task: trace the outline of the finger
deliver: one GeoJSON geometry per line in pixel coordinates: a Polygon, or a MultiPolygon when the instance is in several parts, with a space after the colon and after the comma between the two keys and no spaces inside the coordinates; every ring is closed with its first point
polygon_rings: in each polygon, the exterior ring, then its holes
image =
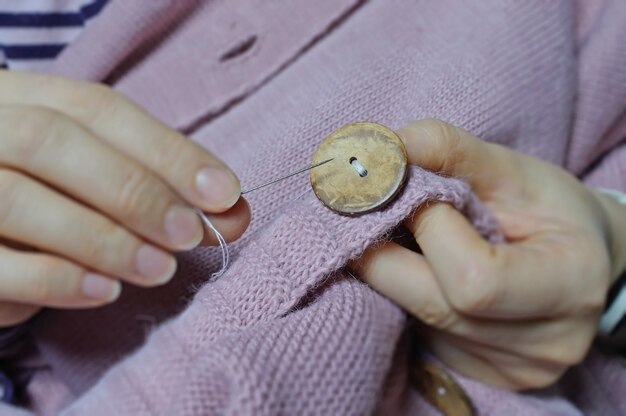
{"type": "Polygon", "coordinates": [[[382,245],[370,248],[364,252],[362,256],[351,263],[350,268],[355,270],[360,279],[382,294],[386,296],[426,324],[439,328],[446,328],[450,326],[456,321],[457,317],[442,294],[441,290],[433,276],[432,272],[422,256],[407,249],[393,242],[387,242],[382,245]]]}
{"type": "Polygon", "coordinates": [[[493,250],[489,244],[483,239],[462,214],[458,213],[453,207],[445,203],[426,204],[406,221],[406,226],[413,234],[435,276],[437,282],[454,309],[463,314],[480,314],[493,304],[492,296],[496,296],[499,281],[487,274],[486,266],[493,262],[491,258],[493,250]]]}
{"type": "Polygon", "coordinates": [[[540,361],[551,366],[562,366],[569,367],[580,363],[587,354],[594,336],[597,319],[589,317],[582,318],[542,319],[523,321],[508,321],[467,318],[463,317],[456,322],[453,327],[448,328],[448,333],[474,344],[501,351],[538,362],[540,361]]]}
{"type": "Polygon", "coordinates": [[[104,86],[43,75],[10,73],[0,76],[0,103],[18,103],[30,105],[43,105],[60,111],[79,121],[116,148],[124,152],[163,177],[166,182],[189,202],[205,211],[213,213],[224,212],[234,205],[240,196],[239,182],[234,174],[221,161],[201,147],[152,117],[128,99],[104,86]]]}
{"type": "MultiPolygon", "coordinates": [[[[247,202],[244,198],[240,198],[238,202],[229,210],[224,213],[208,215],[209,220],[220,232],[227,243],[233,242],[241,237],[250,222],[251,214],[250,208],[247,202]]],[[[210,230],[205,230],[203,240],[200,245],[209,245],[214,246],[219,244],[215,234],[210,230]]]]}
{"type": "Polygon", "coordinates": [[[428,331],[428,335],[423,337],[434,354],[436,356],[448,366],[461,374],[492,386],[513,389],[513,383],[496,367],[479,355],[470,353],[461,346],[455,338],[450,337],[444,332],[439,332],[434,331],[428,331]]]}
{"type": "Polygon", "coordinates": [[[94,307],[112,302],[119,297],[121,286],[119,282],[105,276],[91,272],[67,260],[41,253],[24,253],[6,248],[0,248],[0,262],[3,266],[0,272],[0,300],[31,305],[70,308],[94,307]]]}
{"type": "Polygon", "coordinates": [[[519,182],[518,175],[511,175],[516,169],[511,166],[518,165],[516,155],[504,147],[485,142],[459,128],[438,120],[429,119],[417,121],[398,130],[399,135],[405,144],[408,156],[409,162],[429,170],[448,176],[458,177],[468,182],[480,198],[500,188],[506,183],[510,189],[511,184],[519,182]]]}
{"type": "Polygon", "coordinates": [[[108,275],[119,277],[139,285],[148,286],[164,283],[171,278],[176,267],[176,260],[172,255],[152,245],[146,243],[111,220],[55,192],[41,184],[22,174],[4,169],[0,169],[0,233],[3,237],[29,245],[48,252],[55,253],[108,275]]]}
{"type": "Polygon", "coordinates": [[[476,319],[459,316],[450,308],[424,258],[391,241],[381,246],[368,249],[351,267],[357,272],[360,278],[376,290],[391,299],[428,326],[444,330],[468,341],[504,351],[537,361],[542,361],[550,365],[570,366],[578,363],[586,354],[593,336],[594,325],[584,320],[594,321],[595,317],[562,319],[540,319],[529,321],[511,321],[476,319]],[[568,344],[566,351],[561,347],[568,344]]]}
{"type": "Polygon", "coordinates": [[[0,110],[0,136],[4,138],[0,143],[0,164],[24,171],[49,183],[68,194],[103,212],[128,228],[160,245],[173,249],[189,249],[196,246],[202,238],[202,227],[197,215],[153,172],[96,138],[90,132],[59,112],[42,107],[2,106],[0,110]]]}
{"type": "Polygon", "coordinates": [[[31,305],[12,302],[0,302],[0,328],[5,328],[22,323],[28,320],[38,312],[42,308],[36,305],[31,305]]]}
{"type": "Polygon", "coordinates": [[[464,216],[448,204],[438,203],[423,208],[407,221],[406,225],[414,234],[445,295],[455,310],[464,315],[497,319],[528,319],[555,316],[571,311],[573,299],[584,298],[580,302],[580,313],[592,313],[602,304],[599,296],[588,299],[575,292],[585,288],[575,279],[569,279],[579,271],[566,269],[569,265],[554,261],[554,251],[548,248],[552,241],[540,236],[522,243],[492,245],[483,239],[464,216]]]}
{"type": "Polygon", "coordinates": [[[479,345],[443,332],[433,331],[427,339],[430,347],[436,356],[453,369],[464,375],[490,385],[511,390],[526,390],[547,387],[556,381],[566,371],[567,367],[534,361],[518,355],[479,345]]]}

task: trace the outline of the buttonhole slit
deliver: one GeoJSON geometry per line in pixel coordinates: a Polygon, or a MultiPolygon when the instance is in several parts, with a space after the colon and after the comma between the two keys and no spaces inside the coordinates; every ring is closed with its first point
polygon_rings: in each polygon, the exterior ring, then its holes
{"type": "Polygon", "coordinates": [[[239,57],[251,50],[256,43],[258,39],[257,35],[253,35],[238,43],[234,46],[222,54],[219,59],[220,62],[225,62],[239,57]]]}

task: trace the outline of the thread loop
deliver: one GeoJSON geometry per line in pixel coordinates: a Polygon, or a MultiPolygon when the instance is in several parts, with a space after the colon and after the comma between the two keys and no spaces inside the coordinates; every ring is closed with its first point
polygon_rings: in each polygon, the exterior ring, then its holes
{"type": "Polygon", "coordinates": [[[349,162],[354,168],[361,177],[365,177],[368,173],[367,169],[354,157],[351,157],[349,161],[349,162]]]}
{"type": "Polygon", "coordinates": [[[202,211],[198,209],[193,209],[198,215],[203,223],[206,229],[209,229],[215,236],[218,241],[222,256],[222,267],[217,271],[211,274],[209,281],[214,281],[223,275],[226,271],[229,265],[230,258],[227,244],[225,240],[221,234],[212,223],[209,219],[202,211]]]}

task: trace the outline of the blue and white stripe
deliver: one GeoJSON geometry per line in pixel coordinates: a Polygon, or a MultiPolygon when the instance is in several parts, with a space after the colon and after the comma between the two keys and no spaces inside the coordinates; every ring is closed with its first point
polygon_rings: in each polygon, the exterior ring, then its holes
{"type": "Polygon", "coordinates": [[[27,70],[36,71],[44,68],[70,43],[79,35],[86,23],[103,9],[109,0],[0,0],[0,67],[21,70],[27,70]]]}

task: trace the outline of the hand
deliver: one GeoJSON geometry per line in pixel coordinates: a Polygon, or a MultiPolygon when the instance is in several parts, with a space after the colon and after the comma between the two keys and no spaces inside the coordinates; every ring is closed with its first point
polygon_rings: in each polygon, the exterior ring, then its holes
{"type": "Polygon", "coordinates": [[[541,388],[555,382],[567,368],[581,361],[590,347],[611,281],[624,266],[622,258],[612,263],[610,253],[616,251],[610,231],[610,220],[600,200],[574,177],[558,167],[498,145],[486,143],[457,128],[435,120],[417,121],[400,130],[399,134],[405,142],[410,162],[441,174],[463,178],[495,216],[508,242],[496,245],[490,244],[477,233],[464,216],[446,203],[426,204],[404,224],[414,235],[423,256],[392,242],[370,249],[352,266],[360,277],[372,287],[396,302],[423,323],[427,341],[435,354],[448,365],[461,373],[492,385],[513,389],[541,388]]]}
{"type": "MultiPolygon", "coordinates": [[[[154,286],[167,282],[174,273],[177,263],[171,252],[192,249],[204,239],[202,225],[192,206],[214,214],[211,219],[227,240],[237,239],[249,224],[250,213],[246,202],[241,198],[238,180],[226,166],[212,155],[147,114],[129,100],[105,86],[40,75],[0,71],[0,326],[15,324],[28,318],[42,306],[69,308],[93,307],[112,302],[120,293],[120,279],[141,286],[154,286]]],[[[216,244],[214,236],[206,235],[203,243],[216,244]]]]}

